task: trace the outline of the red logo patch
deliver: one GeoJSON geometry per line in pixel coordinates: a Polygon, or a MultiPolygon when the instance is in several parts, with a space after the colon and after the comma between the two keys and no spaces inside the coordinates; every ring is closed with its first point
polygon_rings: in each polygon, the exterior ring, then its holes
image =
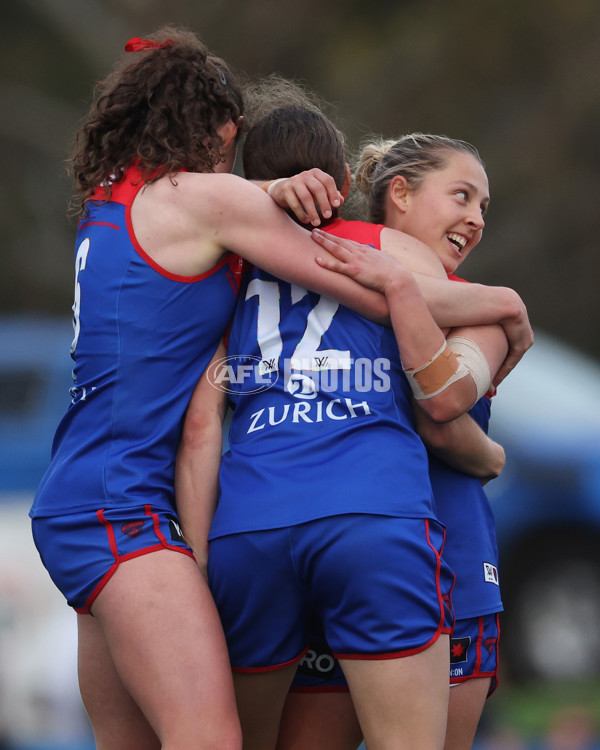
{"type": "Polygon", "coordinates": [[[140,534],[142,530],[144,525],[144,521],[140,520],[124,524],[121,527],[121,531],[125,534],[131,538],[135,538],[140,534]]]}

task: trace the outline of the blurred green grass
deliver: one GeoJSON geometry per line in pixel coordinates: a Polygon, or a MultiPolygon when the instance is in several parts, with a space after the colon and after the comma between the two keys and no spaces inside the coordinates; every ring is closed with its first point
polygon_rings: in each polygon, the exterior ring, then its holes
{"type": "Polygon", "coordinates": [[[547,681],[528,684],[524,686],[500,683],[498,690],[489,700],[485,708],[481,724],[482,729],[487,730],[503,727],[509,727],[528,737],[543,735],[548,729],[558,714],[570,708],[582,709],[596,717],[600,717],[600,675],[595,679],[571,681],[547,681]]]}

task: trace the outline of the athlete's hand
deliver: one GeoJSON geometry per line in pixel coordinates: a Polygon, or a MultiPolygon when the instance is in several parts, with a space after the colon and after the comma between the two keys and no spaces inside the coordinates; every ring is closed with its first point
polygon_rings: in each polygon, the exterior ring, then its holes
{"type": "Polygon", "coordinates": [[[315,168],[290,177],[271,182],[268,192],[274,201],[281,207],[290,209],[301,223],[319,226],[323,217],[327,219],[331,218],[333,210],[339,207],[343,203],[344,199],[331,176],[319,169],[315,168]]]}
{"type": "Polygon", "coordinates": [[[336,237],[318,229],[313,229],[312,238],[327,251],[328,255],[316,256],[316,262],[324,268],[348,276],[364,286],[385,294],[389,285],[400,277],[412,276],[408,270],[397,260],[387,253],[377,250],[371,246],[336,237]]]}
{"type": "Polygon", "coordinates": [[[509,350],[506,358],[494,379],[492,384],[496,388],[517,365],[527,351],[534,344],[534,334],[529,321],[526,307],[517,293],[512,290],[508,290],[514,297],[514,309],[513,314],[499,321],[503,328],[509,344],[509,350]]]}

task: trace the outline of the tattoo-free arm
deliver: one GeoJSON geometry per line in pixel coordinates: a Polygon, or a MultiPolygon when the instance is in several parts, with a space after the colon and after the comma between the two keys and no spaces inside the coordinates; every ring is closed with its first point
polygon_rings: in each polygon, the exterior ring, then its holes
{"type": "MultiPolygon", "coordinates": [[[[324,267],[349,276],[367,286],[384,294],[388,303],[391,322],[398,345],[403,368],[407,371],[429,367],[439,355],[445,344],[444,335],[434,320],[411,272],[404,268],[397,260],[387,253],[375,251],[357,243],[347,246],[341,246],[323,234],[324,247],[330,252],[330,258],[320,257],[317,262],[324,267]]],[[[447,380],[439,384],[437,392],[433,388],[428,396],[418,402],[434,421],[444,422],[454,419],[469,409],[476,402],[476,384],[470,372],[453,382],[447,380]]],[[[454,372],[459,369],[456,355],[447,350],[447,361],[454,364],[454,372]]]]}
{"type": "Polygon", "coordinates": [[[505,452],[501,445],[490,439],[469,414],[463,414],[456,419],[442,424],[434,422],[417,404],[415,411],[417,431],[428,449],[441,460],[458,470],[481,479],[484,483],[499,476],[505,464],[505,452]]]}
{"type": "MultiPolygon", "coordinates": [[[[209,383],[210,363],[197,385],[188,406],[176,461],[175,480],[175,497],[178,514],[184,536],[193,551],[199,566],[205,574],[208,554],[208,534],[216,506],[218,494],[218,477],[222,451],[222,427],[227,405],[226,394],[209,383]]],[[[225,356],[225,347],[221,344],[211,363],[225,356]]]]}

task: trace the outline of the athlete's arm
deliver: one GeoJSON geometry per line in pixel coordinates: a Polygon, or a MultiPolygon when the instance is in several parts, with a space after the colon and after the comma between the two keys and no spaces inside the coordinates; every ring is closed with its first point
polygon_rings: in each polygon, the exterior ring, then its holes
{"type": "Polygon", "coordinates": [[[373,320],[385,323],[388,319],[387,305],[383,296],[347,278],[319,267],[315,262],[316,254],[324,252],[311,238],[310,233],[295,222],[262,190],[242,178],[229,174],[180,173],[173,181],[163,178],[145,187],[135,199],[132,209],[133,227],[141,245],[154,261],[173,274],[191,276],[209,272],[226,252],[232,251],[277,277],[334,299],[373,320]]]}
{"type": "MultiPolygon", "coordinates": [[[[429,449],[440,459],[457,469],[487,481],[500,475],[505,461],[504,449],[490,438],[467,413],[450,422],[442,423],[435,423],[420,406],[420,402],[415,402],[415,414],[418,432],[429,449]]],[[[487,364],[487,370],[481,384],[484,391],[490,387],[493,377],[505,359],[507,351],[507,342],[502,328],[498,325],[460,328],[454,329],[447,336],[448,342],[465,340],[470,345],[475,345],[487,364]]]]}
{"type": "MultiPolygon", "coordinates": [[[[142,247],[158,264],[171,273],[183,276],[192,276],[208,272],[227,250],[231,250],[277,277],[332,298],[373,320],[384,323],[389,322],[387,303],[383,296],[348,277],[319,266],[315,261],[317,255],[325,256],[322,244],[327,241],[338,247],[351,247],[357,244],[319,233],[312,242],[308,232],[293,221],[263,191],[242,178],[228,174],[181,173],[173,180],[166,177],[148,185],[137,196],[132,207],[132,219],[135,233],[142,247]]],[[[420,287],[438,322],[442,327],[499,322],[504,327],[512,347],[508,360],[510,370],[531,344],[533,339],[525,308],[518,295],[508,289],[461,284],[424,275],[418,277],[420,287]]],[[[405,241],[421,245],[418,240],[405,235],[405,241]]]]}
{"type": "MultiPolygon", "coordinates": [[[[497,323],[502,326],[510,347],[496,373],[494,384],[498,385],[516,365],[533,342],[533,334],[523,302],[513,290],[503,287],[489,287],[473,284],[468,290],[449,287],[446,273],[437,255],[425,244],[414,237],[398,230],[384,227],[381,233],[381,249],[392,255],[404,266],[413,272],[436,323],[443,329],[459,326],[487,325],[497,323]]],[[[318,169],[313,169],[288,178],[283,178],[273,182],[270,193],[279,206],[290,208],[301,222],[319,224],[313,218],[318,215],[317,205],[324,205],[329,208],[323,215],[330,216],[330,207],[336,205],[336,187],[332,177],[318,169]],[[303,203],[307,204],[307,212],[303,213],[303,203]]]]}
{"type": "MultiPolygon", "coordinates": [[[[478,284],[462,284],[443,278],[437,278],[431,271],[414,273],[415,279],[436,323],[442,328],[499,324],[502,328],[508,342],[508,353],[494,378],[494,385],[498,385],[518,363],[533,343],[533,333],[524,303],[515,291],[506,287],[491,287],[478,284]]],[[[313,230],[313,238],[331,254],[334,248],[343,248],[351,253],[360,250],[365,266],[377,262],[378,250],[330,235],[321,230],[313,230]]],[[[418,255],[411,260],[413,253],[411,239],[417,252],[429,256],[427,264],[430,269],[435,269],[435,264],[431,258],[432,251],[417,240],[403,233],[399,233],[402,237],[398,240],[403,246],[402,256],[394,252],[394,257],[401,258],[402,264],[414,270],[418,255]]],[[[335,267],[338,272],[342,272],[339,267],[327,262],[328,258],[324,256],[320,265],[331,270],[335,267]]],[[[389,239],[396,230],[386,230],[386,252],[390,246],[389,239]]]]}
{"type": "Polygon", "coordinates": [[[325,244],[332,254],[331,258],[318,258],[320,264],[337,272],[343,273],[384,294],[388,303],[391,321],[397,341],[403,368],[420,407],[435,421],[444,422],[454,419],[469,409],[477,399],[477,386],[468,369],[461,365],[458,358],[447,345],[444,335],[435,322],[411,272],[405,269],[396,259],[384,252],[370,252],[370,248],[356,244],[349,249],[333,243],[325,244]]]}
{"type": "Polygon", "coordinates": [[[490,439],[469,414],[463,414],[456,419],[442,424],[434,422],[421,407],[415,406],[415,412],[417,431],[428,449],[441,460],[458,470],[481,479],[484,483],[499,476],[505,464],[505,452],[501,445],[490,439]]]}
{"type": "Polygon", "coordinates": [[[218,476],[222,450],[222,427],[227,403],[226,394],[212,385],[210,381],[211,365],[226,354],[225,346],[221,344],[197,385],[188,406],[176,461],[175,478],[175,495],[177,511],[185,539],[194,552],[199,567],[206,573],[208,549],[208,533],[217,502],[218,490],[218,476]]]}

